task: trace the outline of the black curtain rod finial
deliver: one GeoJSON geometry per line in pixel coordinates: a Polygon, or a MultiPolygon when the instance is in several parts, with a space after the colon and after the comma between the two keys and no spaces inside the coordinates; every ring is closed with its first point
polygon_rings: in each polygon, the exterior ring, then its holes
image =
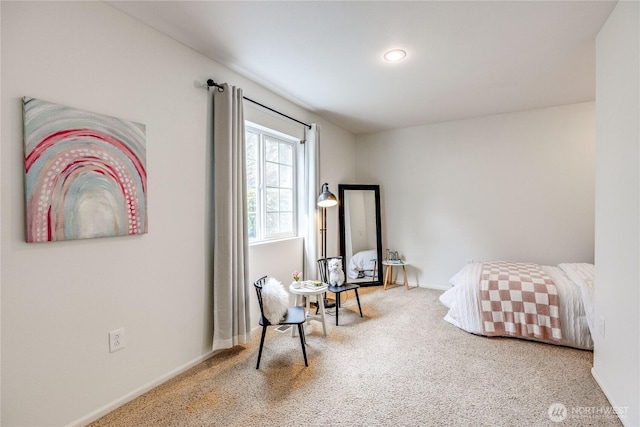
{"type": "Polygon", "coordinates": [[[208,79],[207,82],[207,90],[211,90],[210,89],[212,86],[217,88],[220,92],[224,91],[224,88],[220,85],[216,83],[213,79],[208,79]]]}
{"type": "MultiPolygon", "coordinates": [[[[272,108],[253,100],[243,95],[243,99],[282,116],[288,119],[296,122],[303,125],[311,130],[312,126],[311,125],[298,120],[276,110],[272,108]]],[[[224,87],[218,84],[212,79],[207,79],[207,90],[209,91],[210,87],[214,86],[219,90],[217,91],[224,92],[224,87]]]]}

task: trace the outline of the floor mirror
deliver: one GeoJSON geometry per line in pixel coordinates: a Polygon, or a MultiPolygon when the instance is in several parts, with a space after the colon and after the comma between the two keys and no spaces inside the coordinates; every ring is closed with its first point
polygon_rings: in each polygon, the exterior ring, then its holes
{"type": "Polygon", "coordinates": [[[380,203],[380,185],[350,184],[339,184],[340,251],[343,258],[343,267],[347,282],[365,285],[382,285],[382,249],[380,203]]]}

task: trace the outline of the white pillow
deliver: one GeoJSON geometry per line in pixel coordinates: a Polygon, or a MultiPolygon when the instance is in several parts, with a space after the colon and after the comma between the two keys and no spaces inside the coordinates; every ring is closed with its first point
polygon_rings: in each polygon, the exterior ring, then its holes
{"type": "Polygon", "coordinates": [[[263,309],[264,315],[271,324],[278,324],[284,317],[287,312],[289,296],[281,282],[269,276],[262,288],[261,295],[262,293],[263,309]]]}
{"type": "Polygon", "coordinates": [[[470,280],[471,276],[473,272],[472,270],[476,267],[476,263],[468,263],[463,266],[461,270],[460,270],[450,279],[449,283],[453,286],[462,286],[466,284],[468,280],[470,280]]]}

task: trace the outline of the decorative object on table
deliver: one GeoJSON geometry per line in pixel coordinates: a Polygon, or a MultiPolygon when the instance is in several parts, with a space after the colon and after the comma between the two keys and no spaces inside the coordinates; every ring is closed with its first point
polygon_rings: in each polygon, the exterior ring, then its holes
{"type": "Polygon", "coordinates": [[[336,286],[342,286],[345,281],[345,276],[342,267],[342,260],[339,258],[333,258],[328,262],[329,276],[329,284],[336,286]]]}
{"type": "Polygon", "coordinates": [[[143,234],[147,233],[146,125],[81,110],[29,97],[23,97],[23,108],[25,160],[26,235],[27,242],[42,242],[143,234]]]}
{"type": "Polygon", "coordinates": [[[289,296],[281,282],[272,277],[269,277],[262,287],[262,295],[263,311],[264,315],[271,324],[277,324],[283,320],[289,306],[289,296]]]}
{"type": "Polygon", "coordinates": [[[322,219],[321,226],[320,230],[322,238],[321,255],[322,258],[326,257],[327,245],[327,241],[326,232],[327,228],[326,213],[326,208],[334,206],[338,203],[336,198],[334,194],[329,191],[328,183],[323,183],[321,193],[319,196],[316,204],[322,208],[322,219]]]}
{"type": "Polygon", "coordinates": [[[398,251],[392,251],[389,249],[387,249],[386,252],[386,261],[402,261],[401,257],[399,255],[398,251]]]}
{"type": "Polygon", "coordinates": [[[327,284],[324,283],[320,281],[311,280],[301,281],[301,288],[312,289],[314,290],[327,287],[327,284]]]}
{"type": "Polygon", "coordinates": [[[301,285],[300,280],[302,273],[297,271],[293,271],[292,274],[293,281],[291,285],[292,286],[295,288],[300,288],[301,285]]]}

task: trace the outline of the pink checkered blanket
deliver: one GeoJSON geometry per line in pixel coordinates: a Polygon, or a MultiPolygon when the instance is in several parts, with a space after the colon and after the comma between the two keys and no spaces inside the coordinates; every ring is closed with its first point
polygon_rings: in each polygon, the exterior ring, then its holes
{"type": "Polygon", "coordinates": [[[536,264],[513,263],[501,261],[483,262],[481,272],[479,298],[483,329],[487,336],[513,336],[558,341],[562,339],[560,326],[558,293],[555,285],[545,272],[536,264]]]}

